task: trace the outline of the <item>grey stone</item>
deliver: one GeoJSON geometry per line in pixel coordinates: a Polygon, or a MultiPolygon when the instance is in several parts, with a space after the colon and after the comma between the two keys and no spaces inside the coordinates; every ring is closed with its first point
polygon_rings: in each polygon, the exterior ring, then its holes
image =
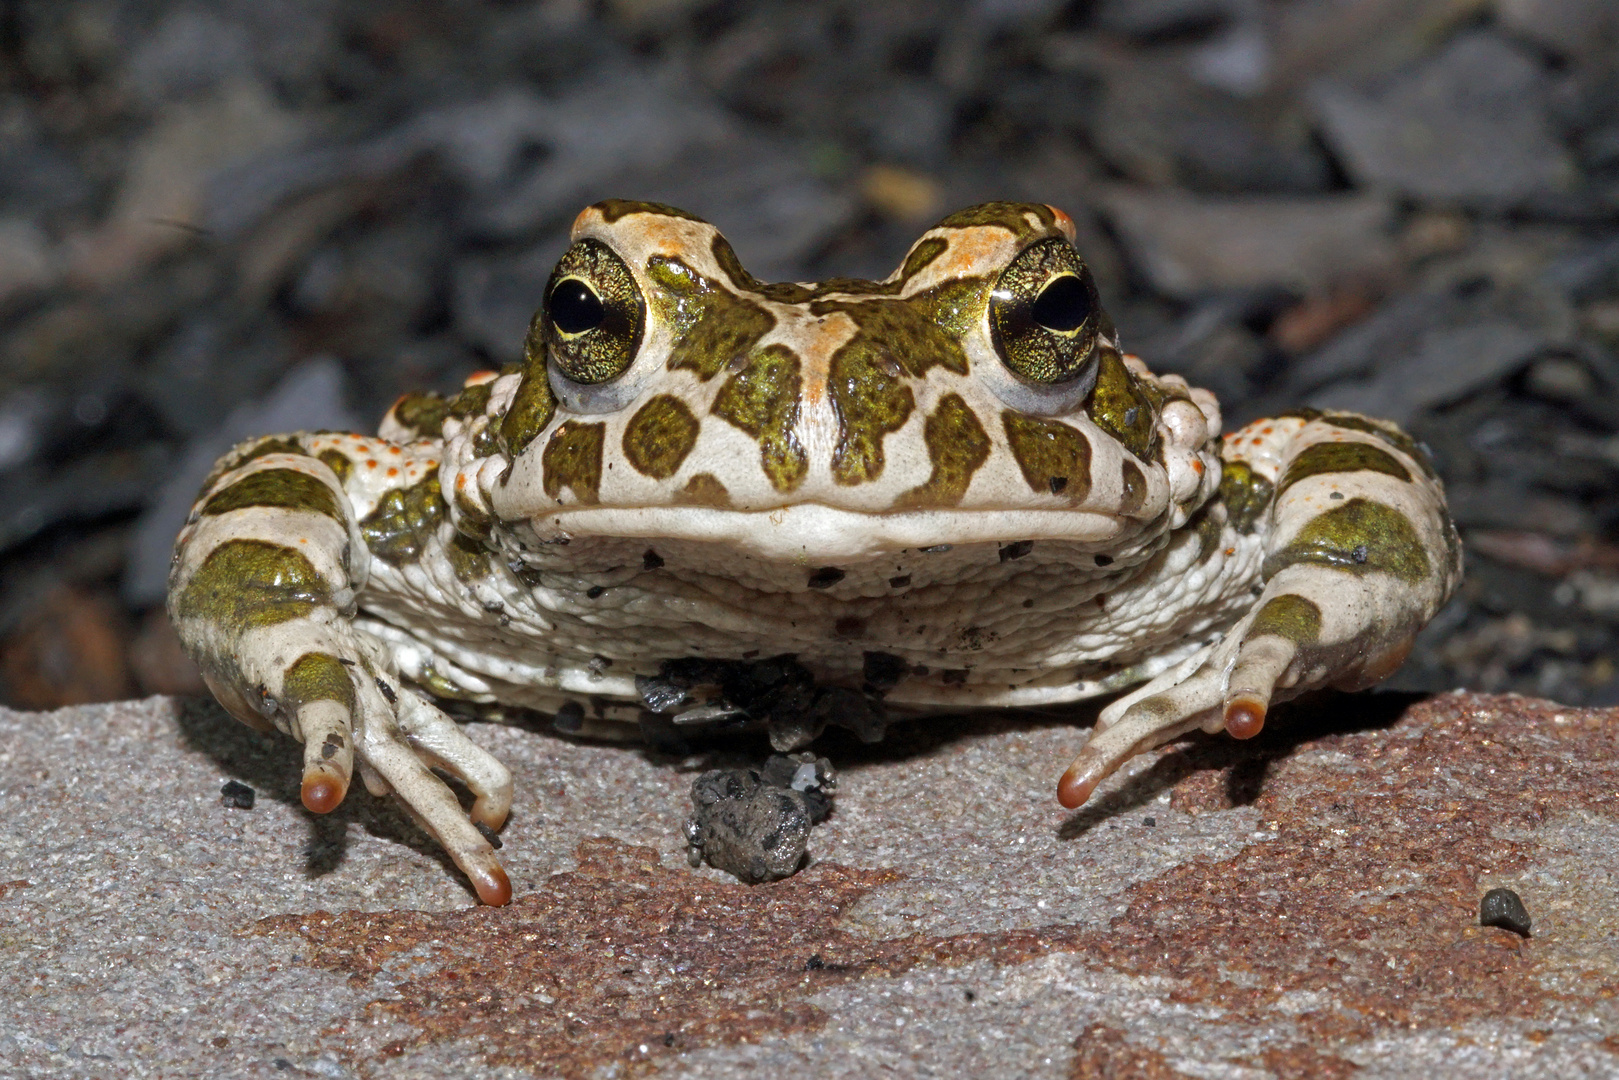
{"type": "Polygon", "coordinates": [[[1549,343],[1547,337],[1514,323],[1496,320],[1425,332],[1413,353],[1390,359],[1386,367],[1371,379],[1337,383],[1312,395],[1307,402],[1313,407],[1353,411],[1405,423],[1425,409],[1452,403],[1521,369],[1549,343]]]}
{"type": "Polygon", "coordinates": [[[1085,125],[1099,154],[1135,182],[1153,186],[1182,185],[1196,190],[1224,193],[1303,193],[1325,191],[1332,181],[1328,164],[1311,139],[1308,125],[1296,107],[1270,109],[1195,82],[1181,60],[1148,54],[1125,57],[1106,52],[1081,65],[1103,81],[1102,98],[1085,125]]]}
{"type": "Polygon", "coordinates": [[[126,84],[135,94],[149,102],[160,102],[206,90],[252,67],[252,50],[247,28],[211,9],[183,7],[170,11],[157,27],[139,43],[123,70],[126,84]]]}
{"type": "Polygon", "coordinates": [[[1368,196],[1277,197],[1237,199],[1200,198],[1179,193],[1116,188],[1103,193],[1100,200],[1140,269],[1157,289],[1170,296],[1186,298],[1211,290],[1285,287],[1309,293],[1341,280],[1387,273],[1395,260],[1394,246],[1387,233],[1392,209],[1384,199],[1368,196]]]}
{"type": "Polygon", "coordinates": [[[831,791],[837,786],[828,763],[809,754],[791,756],[773,755],[762,769],[742,768],[711,770],[694,780],[691,790],[692,817],[684,827],[692,866],[703,861],[750,884],[780,879],[795,873],[804,861],[811,827],[831,811],[831,791]]]}
{"type": "Polygon", "coordinates": [[[853,220],[859,208],[852,193],[819,178],[810,167],[804,148],[790,142],[750,135],[730,138],[713,145],[692,147],[663,167],[645,172],[632,188],[637,197],[668,203],[699,215],[719,227],[747,269],[762,280],[801,280],[807,276],[809,259],[835,232],[853,220]]]}
{"type": "Polygon", "coordinates": [[[1619,9],[1609,0],[1496,0],[1495,6],[1499,25],[1505,30],[1545,48],[1580,59],[1593,59],[1612,52],[1619,44],[1619,9]]]}
{"type": "Polygon", "coordinates": [[[1154,38],[1177,32],[1216,25],[1226,20],[1236,5],[1232,0],[1104,0],[1095,7],[1094,21],[1097,26],[1110,32],[1140,38],[1154,38]]]}
{"type": "Polygon", "coordinates": [[[520,796],[500,854],[518,892],[510,909],[477,911],[454,870],[403,814],[358,786],[334,814],[315,818],[298,804],[298,749],[286,738],[256,735],[213,708],[159,699],[30,714],[0,710],[0,896],[7,946],[0,954],[0,1057],[9,1071],[38,1079],[204,1075],[552,1076],[539,1058],[497,1057],[499,1030],[593,998],[565,964],[516,993],[490,994],[481,983],[514,963],[548,970],[567,942],[524,945],[571,896],[596,954],[612,945],[608,1010],[566,1019],[610,1022],[616,1006],[647,1008],[682,972],[647,961],[671,938],[683,963],[737,939],[765,938],[730,975],[625,1048],[582,1024],[603,1073],[653,1049],[660,1074],[678,1077],[934,1075],[1064,1077],[1095,1063],[1100,1034],[1123,1033],[1111,1075],[1258,1076],[1282,1068],[1265,1055],[1286,1047],[1316,1068],[1343,1062],[1388,1080],[1499,1075],[1536,1079],[1611,1072],[1602,1036],[1614,1025],[1614,870],[1619,853],[1609,761],[1558,757],[1567,739],[1595,746],[1608,714],[1510,698],[1446,694],[1389,725],[1377,719],[1229,763],[1222,738],[1147,755],[1103,786],[1097,807],[1069,815],[1052,805],[1050,778],[1084,733],[1053,722],[935,722],[928,736],[845,769],[838,813],[816,832],[826,876],[865,875],[824,918],[827,943],[796,937],[793,919],[825,909],[805,877],[744,891],[715,870],[686,870],[678,830],[690,773],[625,748],[575,744],[520,728],[472,723],[469,733],[512,767],[520,796]],[[1488,823],[1448,816],[1432,785],[1471,810],[1482,801],[1468,785],[1533,753],[1531,780],[1558,805],[1542,816],[1507,805],[1488,823]],[[1513,888],[1537,914],[1533,951],[1509,952],[1475,926],[1467,902],[1496,887],[1513,888]],[[462,985],[433,1004],[494,1022],[457,1037],[428,1037],[393,1005],[447,969],[462,985]],[[1361,1026],[1329,1039],[1318,1022],[1368,1002],[1410,1001],[1405,972],[1361,978],[1416,951],[1434,966],[1409,1018],[1353,1011],[1361,1026]],[[1525,1016],[1489,1007],[1492,981],[1449,981],[1441,962],[1522,966],[1525,1016]],[[1253,806],[1207,802],[1247,761],[1265,780],[1253,806]],[[1390,837],[1357,818],[1391,797],[1424,820],[1390,837]],[[761,967],[790,968],[788,999],[747,996],[761,967]],[[1199,955],[1200,945],[1259,960],[1247,983],[1199,955]],[[782,1020],[739,1038],[713,1019],[756,1012],[782,1020]],[[226,779],[258,790],[252,811],[220,805],[226,779]],[[1296,884],[1283,894],[1246,892],[1238,871],[1296,884]],[[632,856],[582,873],[591,842],[632,856]],[[879,961],[840,971],[841,954],[872,949],[879,961]],[[341,919],[357,937],[319,938],[341,919]],[[663,1041],[663,1031],[692,1032],[692,1044],[663,1041]],[[1422,776],[1399,768],[1423,754],[1422,776]]]}
{"type": "MultiPolygon", "coordinates": [[[[635,197],[639,193],[623,190],[624,178],[664,168],[687,151],[723,142],[733,131],[733,123],[702,95],[691,94],[682,73],[672,69],[649,75],[634,71],[604,71],[565,97],[544,102],[523,133],[544,155],[525,175],[514,177],[506,191],[487,200],[473,218],[479,227],[492,235],[518,235],[572,213],[616,190],[621,197],[635,197]]],[[[492,158],[483,144],[456,137],[463,159],[484,168],[492,158]]],[[[447,138],[458,125],[451,123],[423,125],[447,138]]]]}
{"type": "Polygon", "coordinates": [[[1479,921],[1481,926],[1503,928],[1527,938],[1530,934],[1532,921],[1518,893],[1506,888],[1496,888],[1488,891],[1481,900],[1479,921]]]}
{"type": "Polygon", "coordinates": [[[858,113],[859,122],[879,160],[934,164],[947,152],[953,117],[953,103],[943,89],[927,80],[914,78],[892,81],[880,95],[869,95],[862,100],[858,113]]]}
{"type": "Polygon", "coordinates": [[[566,235],[556,235],[527,250],[512,255],[465,258],[453,268],[452,299],[456,330],[461,339],[482,349],[499,364],[520,360],[528,326],[542,299],[546,282],[567,245],[566,235]]]}
{"type": "Polygon", "coordinates": [[[1536,196],[1570,189],[1577,177],[1566,149],[1552,137],[1544,116],[1542,75],[1531,60],[1493,34],[1476,32],[1460,36],[1442,54],[1378,92],[1367,94],[1327,80],[1314,86],[1310,95],[1328,140],[1360,183],[1430,201],[1501,208],[1536,196]]]}

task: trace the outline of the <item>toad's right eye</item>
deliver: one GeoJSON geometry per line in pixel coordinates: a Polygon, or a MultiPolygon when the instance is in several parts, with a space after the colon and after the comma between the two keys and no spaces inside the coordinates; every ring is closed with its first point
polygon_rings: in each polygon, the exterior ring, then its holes
{"type": "Polygon", "coordinates": [[[606,382],[619,376],[630,366],[641,343],[645,327],[645,303],[635,279],[621,259],[604,242],[586,238],[573,245],[561,258],[546,288],[544,304],[530,335],[541,334],[547,355],[563,376],[575,382],[591,384],[606,382]]]}

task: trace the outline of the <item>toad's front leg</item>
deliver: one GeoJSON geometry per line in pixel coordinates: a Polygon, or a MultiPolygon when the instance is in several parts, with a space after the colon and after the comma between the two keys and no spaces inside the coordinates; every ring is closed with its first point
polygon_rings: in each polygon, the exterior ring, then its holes
{"type": "Polygon", "coordinates": [[[1077,808],[1122,761],[1195,728],[1246,738],[1259,734],[1271,704],[1318,687],[1364,689],[1391,674],[1406,658],[1417,632],[1435,615],[1460,581],[1460,550],[1439,483],[1422,451],[1397,427],[1351,414],[1310,413],[1260,421],[1225,438],[1221,494],[1229,531],[1260,534],[1264,552],[1257,600],[1221,640],[1104,709],[1092,737],[1059,782],[1059,802],[1077,808]]]}
{"type": "MultiPolygon", "coordinates": [[[[505,767],[470,741],[453,721],[399,679],[385,646],[353,625],[356,598],[366,583],[370,559],[339,473],[351,477],[354,464],[340,450],[316,450],[322,436],[294,435],[245,442],[220,462],[178,540],[169,588],[169,610],[176,629],[218,699],[237,719],[260,730],[279,729],[304,743],[303,803],[312,811],[326,814],[342,802],[356,763],[369,790],[378,797],[391,792],[452,857],[488,905],[508,903],[512,888],[490,845],[473,822],[498,830],[510,810],[511,778],[505,767]],[[476,797],[469,817],[433,766],[462,780],[476,797]]],[[[400,485],[411,480],[413,469],[390,466],[400,485]]],[[[379,453],[400,455],[399,449],[378,442],[379,453]]],[[[417,462],[415,472],[437,463],[417,462]]]]}

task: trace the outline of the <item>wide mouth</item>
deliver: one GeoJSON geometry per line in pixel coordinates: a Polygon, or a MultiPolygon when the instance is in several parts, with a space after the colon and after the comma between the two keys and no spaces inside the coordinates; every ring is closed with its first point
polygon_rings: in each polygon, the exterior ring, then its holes
{"type": "Polygon", "coordinates": [[[1094,512],[1069,509],[962,509],[897,512],[862,512],[812,502],[752,511],[686,506],[636,507],[573,507],[534,516],[530,523],[542,539],[584,538],[671,539],[716,543],[760,558],[800,562],[867,557],[907,550],[939,549],[958,545],[1056,540],[1083,545],[1116,543],[1123,533],[1139,531],[1141,523],[1094,512]]]}

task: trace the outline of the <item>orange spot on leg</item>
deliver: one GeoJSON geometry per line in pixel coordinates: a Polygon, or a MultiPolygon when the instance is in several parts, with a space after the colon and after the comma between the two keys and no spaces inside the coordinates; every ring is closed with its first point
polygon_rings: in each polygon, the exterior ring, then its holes
{"type": "Polygon", "coordinates": [[[1226,731],[1233,737],[1239,739],[1249,739],[1259,734],[1263,728],[1266,715],[1266,704],[1251,698],[1236,698],[1225,705],[1224,716],[1226,731]]]}

